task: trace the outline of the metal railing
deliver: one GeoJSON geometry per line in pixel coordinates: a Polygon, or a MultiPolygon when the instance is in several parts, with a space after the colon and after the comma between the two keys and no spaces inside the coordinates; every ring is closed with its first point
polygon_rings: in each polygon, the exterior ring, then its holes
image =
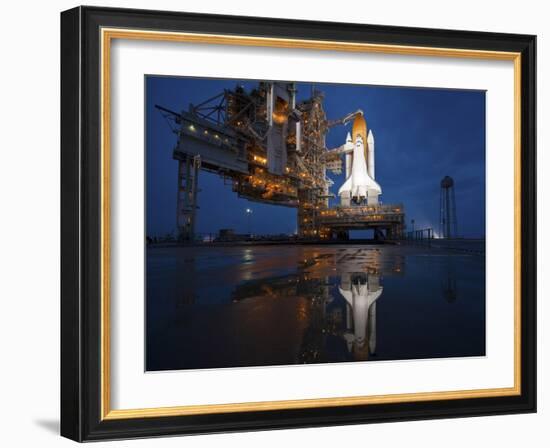
{"type": "Polygon", "coordinates": [[[426,228],[422,229],[416,229],[405,233],[405,241],[412,244],[423,244],[430,245],[434,237],[434,233],[433,228],[426,228]]]}

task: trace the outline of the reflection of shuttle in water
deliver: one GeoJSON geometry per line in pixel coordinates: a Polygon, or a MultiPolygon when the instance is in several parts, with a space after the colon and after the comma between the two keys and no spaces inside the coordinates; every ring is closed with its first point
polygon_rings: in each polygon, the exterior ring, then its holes
{"type": "Polygon", "coordinates": [[[366,360],[370,354],[374,354],[376,350],[376,301],[382,293],[383,289],[380,285],[378,275],[362,273],[351,273],[342,275],[339,291],[347,302],[348,324],[348,330],[344,336],[347,342],[349,351],[353,350],[356,359],[361,360],[366,360]],[[353,332],[351,329],[353,322],[353,332]]]}

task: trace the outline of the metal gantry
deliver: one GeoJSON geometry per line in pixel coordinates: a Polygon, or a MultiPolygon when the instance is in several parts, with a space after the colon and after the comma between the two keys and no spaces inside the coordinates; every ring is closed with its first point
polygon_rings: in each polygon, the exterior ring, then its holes
{"type": "Polygon", "coordinates": [[[180,239],[186,241],[193,240],[195,233],[195,223],[197,204],[198,182],[198,176],[201,165],[201,159],[199,154],[193,157],[189,157],[179,162],[178,173],[177,208],[177,217],[176,221],[180,239]]]}
{"type": "Polygon", "coordinates": [[[326,135],[331,127],[346,124],[362,111],[356,111],[336,120],[328,120],[323,105],[324,95],[313,88],[310,99],[296,102],[296,83],[276,82],[259,82],[257,87],[249,91],[238,84],[234,90],[227,89],[197,105],[189,105],[188,110],[178,112],[156,105],[157,109],[166,118],[179,138],[172,157],[179,162],[178,177],[177,223],[179,240],[194,240],[199,170],[214,172],[231,182],[233,190],[241,197],[254,201],[298,208],[297,229],[299,238],[326,239],[345,229],[385,227],[387,237],[398,238],[402,236],[404,227],[404,214],[401,206],[399,212],[393,212],[394,219],[388,224],[388,214],[363,210],[361,216],[355,215],[356,222],[348,226],[349,213],[342,217],[342,222],[336,224],[335,215],[329,221],[329,205],[331,181],[327,176],[327,170],[338,174],[342,172],[342,154],[326,147],[326,135]],[[382,220],[376,224],[377,216],[382,220]]]}

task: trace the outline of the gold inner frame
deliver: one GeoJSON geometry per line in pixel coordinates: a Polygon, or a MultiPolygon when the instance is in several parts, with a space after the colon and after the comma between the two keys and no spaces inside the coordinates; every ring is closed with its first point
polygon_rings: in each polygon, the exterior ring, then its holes
{"type": "Polygon", "coordinates": [[[101,420],[208,414],[270,410],[300,409],[324,407],[407,402],[509,396],[521,394],[521,294],[521,248],[520,244],[521,204],[521,53],[461,49],[311,40],[169,32],[148,31],[133,29],[101,28],[101,221],[101,398],[101,420]],[[514,65],[514,387],[449,391],[342,397],[203,405],[195,405],[130,409],[111,409],[110,367],[110,162],[110,51],[112,39],[122,39],[212,44],[341,51],[423,56],[448,57],[513,61],[514,65]]]}

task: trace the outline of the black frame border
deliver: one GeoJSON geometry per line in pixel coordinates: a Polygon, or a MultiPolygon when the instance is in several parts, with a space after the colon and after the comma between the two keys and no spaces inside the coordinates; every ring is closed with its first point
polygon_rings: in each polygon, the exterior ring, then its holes
{"type": "Polygon", "coordinates": [[[526,35],[323,22],[95,7],[77,7],[61,14],[61,436],[80,441],[306,427],[536,412],[536,82],[536,36],[526,35]],[[315,408],[113,420],[101,420],[101,319],[101,249],[100,245],[101,225],[100,156],[101,54],[100,27],[240,35],[264,37],[323,40],[413,46],[516,52],[521,53],[521,359],[521,395],[484,398],[442,400],[406,403],[376,404],[315,408]]]}

